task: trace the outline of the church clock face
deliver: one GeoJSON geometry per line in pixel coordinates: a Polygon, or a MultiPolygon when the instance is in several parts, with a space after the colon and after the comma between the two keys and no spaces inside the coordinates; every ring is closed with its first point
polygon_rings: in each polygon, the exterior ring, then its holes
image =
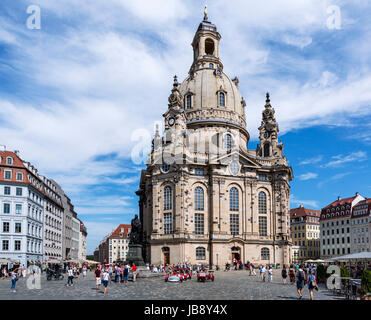
{"type": "Polygon", "coordinates": [[[170,117],[168,121],[168,124],[171,126],[173,126],[175,122],[175,121],[174,117],[170,117]]]}
{"type": "Polygon", "coordinates": [[[236,176],[239,172],[240,170],[240,166],[238,161],[237,160],[233,160],[229,165],[229,169],[232,175],[236,176]]]}

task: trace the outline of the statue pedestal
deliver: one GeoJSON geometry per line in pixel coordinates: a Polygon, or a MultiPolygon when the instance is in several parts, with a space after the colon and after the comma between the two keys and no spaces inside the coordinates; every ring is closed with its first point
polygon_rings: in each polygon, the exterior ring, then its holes
{"type": "Polygon", "coordinates": [[[126,259],[129,263],[133,263],[137,266],[145,266],[142,255],[142,245],[140,244],[129,244],[129,247],[128,254],[126,259]]]}

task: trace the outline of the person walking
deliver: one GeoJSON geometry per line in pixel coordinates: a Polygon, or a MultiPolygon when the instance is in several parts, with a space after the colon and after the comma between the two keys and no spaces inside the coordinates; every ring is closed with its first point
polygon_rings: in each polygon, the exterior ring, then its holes
{"type": "Polygon", "coordinates": [[[310,296],[310,300],[313,300],[313,289],[319,290],[318,289],[318,287],[316,283],[316,279],[314,274],[313,273],[312,269],[309,269],[307,279],[307,283],[310,296]]]}
{"type": "Polygon", "coordinates": [[[109,265],[108,271],[109,273],[110,283],[112,283],[112,276],[113,270],[112,265],[109,265]]]}
{"type": "Polygon", "coordinates": [[[304,272],[301,265],[299,268],[296,275],[296,279],[297,291],[299,295],[299,299],[302,299],[302,295],[303,291],[305,276],[304,272]]]}
{"type": "Polygon", "coordinates": [[[99,266],[98,266],[96,270],[95,271],[96,285],[96,289],[98,290],[100,289],[101,281],[101,270],[99,266]]]}
{"type": "Polygon", "coordinates": [[[133,263],[132,269],[133,273],[133,282],[137,281],[136,280],[137,272],[137,268],[135,264],[133,263]]]}
{"type": "Polygon", "coordinates": [[[124,283],[127,283],[128,281],[129,274],[129,270],[128,265],[125,265],[124,271],[123,273],[124,279],[124,283]]]}
{"type": "Polygon", "coordinates": [[[11,290],[12,292],[16,292],[16,283],[18,279],[17,274],[18,269],[13,269],[11,272],[11,290]]]}
{"type": "Polygon", "coordinates": [[[268,268],[268,282],[272,282],[273,280],[273,270],[271,265],[269,265],[268,268]]]}
{"type": "Polygon", "coordinates": [[[293,285],[295,282],[295,272],[293,266],[294,265],[290,265],[289,272],[290,283],[293,285]]]}
{"type": "Polygon", "coordinates": [[[83,278],[85,278],[87,274],[87,267],[84,265],[82,269],[83,274],[83,278]]]}
{"type": "Polygon", "coordinates": [[[261,271],[262,281],[265,282],[266,274],[266,267],[264,266],[263,265],[261,271]]]}
{"type": "Polygon", "coordinates": [[[108,283],[110,280],[109,271],[108,273],[108,269],[107,267],[101,275],[102,281],[104,288],[104,295],[107,294],[107,289],[108,283]]]}
{"type": "Polygon", "coordinates": [[[70,267],[68,271],[68,276],[67,280],[68,278],[67,286],[73,286],[73,282],[74,274],[72,267],[70,267]]]}
{"type": "Polygon", "coordinates": [[[268,267],[268,282],[272,282],[273,278],[273,272],[272,267],[270,264],[268,267]]]}
{"type": "Polygon", "coordinates": [[[286,285],[287,271],[285,264],[284,266],[283,264],[283,268],[281,272],[282,280],[284,285],[286,285]]]}

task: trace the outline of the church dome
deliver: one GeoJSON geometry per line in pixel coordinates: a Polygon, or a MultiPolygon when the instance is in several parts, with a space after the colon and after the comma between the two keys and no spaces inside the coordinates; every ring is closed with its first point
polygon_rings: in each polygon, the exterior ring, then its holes
{"type": "Polygon", "coordinates": [[[194,56],[193,62],[187,77],[180,85],[179,91],[183,99],[183,105],[187,118],[188,123],[210,122],[236,126],[246,131],[245,107],[245,103],[239,91],[237,77],[231,80],[223,71],[223,65],[219,56],[219,44],[221,36],[217,31],[215,25],[208,21],[206,14],[204,19],[200,24],[193,39],[192,44],[194,56]]]}
{"type": "Polygon", "coordinates": [[[194,72],[193,76],[189,75],[181,84],[179,90],[184,98],[184,108],[186,112],[191,112],[197,110],[214,109],[222,111],[231,111],[238,114],[241,117],[245,118],[245,112],[241,95],[235,83],[223,72],[217,70],[210,65],[209,67],[200,69],[194,72]]]}

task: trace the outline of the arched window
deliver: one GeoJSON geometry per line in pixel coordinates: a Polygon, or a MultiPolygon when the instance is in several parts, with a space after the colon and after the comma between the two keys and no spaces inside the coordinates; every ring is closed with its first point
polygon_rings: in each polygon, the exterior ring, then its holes
{"type": "Polygon", "coordinates": [[[206,260],[206,252],[205,248],[201,247],[197,247],[196,250],[196,260],[206,260]]]}
{"type": "Polygon", "coordinates": [[[236,187],[232,187],[230,190],[230,211],[239,211],[239,193],[237,188],[236,187]]]}
{"type": "Polygon", "coordinates": [[[218,95],[218,105],[224,107],[225,105],[225,94],[223,92],[219,92],[218,95]]]}
{"type": "Polygon", "coordinates": [[[172,210],[172,188],[170,186],[166,186],[164,189],[164,210],[172,210]]]}
{"type": "Polygon", "coordinates": [[[270,145],[271,144],[267,143],[265,145],[264,143],[264,148],[263,153],[264,157],[269,157],[270,155],[270,145]]]}
{"type": "Polygon", "coordinates": [[[224,139],[224,148],[229,151],[230,150],[232,149],[232,138],[231,134],[225,134],[224,139]]]}
{"type": "Polygon", "coordinates": [[[261,259],[264,260],[268,260],[270,259],[270,255],[269,250],[268,248],[262,248],[261,251],[261,259]]]}
{"type": "Polygon", "coordinates": [[[258,203],[259,211],[258,209],[259,214],[266,214],[267,212],[267,202],[266,195],[265,193],[261,191],[258,196],[258,203]]]}
{"type": "Polygon", "coordinates": [[[186,97],[186,109],[191,109],[192,107],[192,96],[191,94],[187,94],[186,97]]]}
{"type": "Polygon", "coordinates": [[[214,53],[214,41],[211,39],[209,38],[205,40],[205,53],[208,55],[213,55],[214,53]]]}
{"type": "Polygon", "coordinates": [[[194,192],[195,194],[195,210],[204,210],[204,192],[202,188],[200,187],[196,187],[194,192]]]}

